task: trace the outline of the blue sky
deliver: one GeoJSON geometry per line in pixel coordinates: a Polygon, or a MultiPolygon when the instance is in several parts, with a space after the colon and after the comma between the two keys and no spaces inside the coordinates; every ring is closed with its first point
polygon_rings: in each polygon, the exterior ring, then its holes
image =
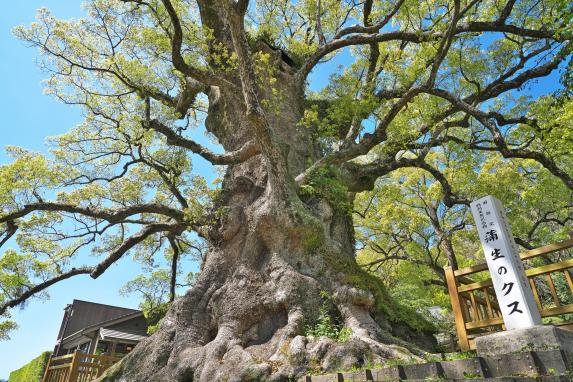
{"type": "MultiPolygon", "coordinates": [[[[80,2],[55,0],[28,0],[12,3],[8,9],[0,14],[0,46],[2,53],[0,64],[0,113],[3,117],[0,126],[0,146],[15,145],[38,151],[46,151],[45,137],[65,132],[82,119],[78,109],[60,103],[53,99],[42,94],[41,80],[46,77],[36,65],[37,51],[26,46],[12,36],[11,30],[14,26],[34,21],[36,10],[43,6],[50,8],[58,17],[67,18],[81,15],[80,2]]],[[[49,291],[51,299],[45,302],[33,300],[23,309],[14,309],[12,313],[20,328],[14,332],[9,341],[0,342],[0,378],[7,378],[10,372],[22,366],[42,352],[53,348],[63,313],[63,308],[75,298],[136,308],[138,304],[137,296],[126,298],[119,295],[118,290],[126,281],[136,276],[139,269],[124,261],[95,281],[86,276],[80,276],[52,287],[49,291]]],[[[7,163],[8,159],[3,151],[0,154],[0,163],[7,163]]]]}
{"type": "MultiPolygon", "coordinates": [[[[36,10],[43,6],[48,7],[57,16],[63,18],[78,17],[82,15],[80,2],[56,0],[26,0],[11,3],[9,8],[0,14],[0,48],[3,56],[0,62],[0,112],[2,119],[0,126],[0,147],[15,145],[42,152],[46,152],[45,138],[65,132],[81,120],[81,112],[76,108],[62,104],[42,94],[41,80],[46,77],[36,65],[37,51],[26,46],[12,36],[11,30],[14,26],[34,21],[36,10]]],[[[124,283],[137,275],[141,270],[128,261],[122,261],[95,281],[87,276],[79,276],[56,285],[49,290],[51,299],[44,302],[33,300],[23,309],[16,309],[11,312],[21,328],[13,333],[11,340],[0,343],[0,379],[8,377],[9,373],[25,364],[42,352],[53,348],[65,305],[72,302],[73,298],[135,308],[139,305],[137,296],[123,297],[119,295],[118,290],[124,283]]],[[[337,70],[338,65],[348,61],[350,55],[346,52],[339,57],[322,66],[320,71],[314,72],[310,79],[311,87],[316,90],[324,85],[329,74],[337,70]]],[[[557,76],[539,82],[534,93],[545,92],[555,87],[557,76]]],[[[198,160],[195,164],[195,169],[204,176],[212,177],[211,169],[204,161],[198,160]]],[[[9,158],[0,150],[0,164],[8,163],[9,158]]]]}

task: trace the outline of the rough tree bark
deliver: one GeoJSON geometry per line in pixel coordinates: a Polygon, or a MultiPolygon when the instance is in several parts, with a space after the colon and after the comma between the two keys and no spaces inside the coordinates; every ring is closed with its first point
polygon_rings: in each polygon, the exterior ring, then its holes
{"type": "MultiPolygon", "coordinates": [[[[282,99],[277,109],[264,111],[269,128],[280,147],[283,164],[288,170],[288,176],[272,182],[268,173],[272,170],[263,154],[227,168],[217,208],[225,212],[220,220],[212,226],[207,236],[210,245],[197,284],[182,297],[176,300],[154,335],[142,343],[102,380],[109,381],[207,381],[282,380],[299,376],[313,366],[329,370],[416,356],[433,347],[433,338],[429,333],[418,332],[403,323],[391,324],[380,310],[382,303],[391,304],[380,285],[373,281],[372,290],[358,286],[356,280],[363,276],[354,260],[354,244],[352,218],[342,207],[333,205],[323,198],[313,197],[303,201],[295,193],[294,178],[319,156],[309,130],[298,126],[304,107],[304,87],[293,78],[294,70],[276,54],[274,64],[278,73],[277,87],[282,99]],[[352,330],[352,339],[344,343],[324,338],[316,339],[303,337],[304,327],[315,320],[324,298],[324,292],[328,293],[345,325],[352,330]]],[[[212,86],[208,89],[209,107],[206,129],[217,137],[228,152],[240,149],[253,137],[253,127],[243,99],[212,86]]],[[[203,21],[208,25],[221,20],[217,10],[206,5],[202,10],[203,21]]],[[[258,87],[257,98],[270,100],[269,90],[258,87]]],[[[221,42],[230,36],[229,30],[220,35],[221,42]]]]}
{"type": "MultiPolygon", "coordinates": [[[[353,222],[348,206],[352,205],[353,193],[373,188],[376,179],[400,168],[413,167],[427,171],[441,186],[446,206],[469,203],[455,194],[445,174],[425,158],[432,149],[448,143],[479,151],[496,151],[506,158],[533,159],[573,190],[572,176],[558,166],[560,162],[540,151],[506,141],[501,126],[536,123],[527,117],[515,118],[481,110],[479,105],[553,72],[570,54],[572,36],[566,33],[517,26],[510,17],[515,1],[509,0],[500,13],[484,21],[474,0],[464,5],[454,0],[445,22],[448,28],[384,30],[404,2],[398,1],[380,21],[371,20],[373,1],[363,2],[363,25],[337,28],[333,37],[320,33],[318,45],[297,68],[285,54],[261,42],[248,41],[244,25],[249,0],[197,0],[190,3],[198,7],[202,26],[210,31],[205,65],[201,69],[186,61],[188,29],[180,20],[185,2],[121,0],[137,8],[148,7],[154,18],[152,23],[164,30],[171,47],[169,70],[177,71],[178,95],[133,81],[106,58],[101,62],[73,52],[79,38],[65,44],[47,37],[65,35],[48,21],[45,32],[21,31],[22,37],[66,69],[60,75],[75,75],[72,69],[111,77],[115,98],[130,94],[138,128],[152,129],[163,144],[188,150],[213,164],[228,166],[214,209],[195,219],[186,215],[190,203],[177,187],[177,169],[166,169],[145,158],[138,138],[129,137],[123,175],[136,163],[152,167],[172,195],[169,206],[156,202],[108,208],[98,205],[44,201],[32,191],[23,204],[0,216],[0,224],[5,225],[0,247],[19,229],[18,220],[45,212],[87,220],[85,235],[97,236],[110,227],[138,224],[144,227],[124,240],[98,265],[68,270],[5,300],[0,307],[0,315],[57,282],[82,273],[97,278],[124,255],[154,235],[176,239],[192,229],[210,243],[198,281],[192,289],[174,302],[156,332],[100,379],[113,382],[288,380],[315,368],[330,370],[417,356],[435,345],[427,321],[391,300],[379,280],[361,269],[355,262],[353,222]],[[357,45],[368,46],[370,53],[363,91],[385,104],[371,132],[359,129],[366,115],[349,116],[348,125],[339,128],[339,146],[328,153],[320,152],[312,129],[300,126],[305,104],[305,84],[308,74],[331,52],[357,45]],[[443,89],[438,75],[454,40],[462,35],[494,32],[521,36],[519,59],[488,82],[460,93],[443,89]],[[427,73],[414,82],[382,90],[374,83],[382,56],[378,44],[435,44],[435,56],[426,64],[427,73]],[[186,116],[200,93],[209,99],[205,127],[224,147],[225,154],[216,154],[181,134],[163,122],[161,116],[153,119],[156,104],[169,107],[179,119],[186,116]],[[418,97],[432,97],[445,105],[428,121],[412,127],[412,136],[396,141],[388,127],[418,97]],[[327,305],[330,314],[353,332],[349,341],[342,342],[305,335],[327,305]],[[483,126],[486,140],[468,141],[448,133],[448,127],[469,128],[468,119],[483,126]],[[253,55],[260,50],[268,54],[273,80],[255,70],[253,55]],[[311,182],[328,174],[320,192],[307,192],[311,182]],[[523,52],[530,39],[549,42],[527,54],[523,52]],[[371,162],[354,160],[381,146],[371,162]],[[532,63],[549,48],[557,51],[542,63],[532,63]],[[231,65],[222,69],[220,57],[232,57],[231,65]],[[127,92],[115,96],[117,80],[127,92]],[[154,216],[150,221],[133,218],[147,213],[154,216]],[[398,155],[405,150],[415,150],[415,157],[398,155]],[[101,223],[107,224],[100,232],[89,229],[101,223]]],[[[70,184],[81,184],[110,179],[82,174],[70,184]]],[[[112,116],[103,116],[120,129],[124,106],[112,116]]],[[[116,45],[108,34],[111,49],[107,55],[115,58],[116,45]]],[[[87,101],[81,101],[94,114],[98,114],[87,101]]],[[[81,87],[80,94],[91,94],[90,89],[81,87]]],[[[104,14],[100,20],[104,27],[108,21],[104,14]]],[[[316,12],[317,25],[322,13],[316,12]]]]}

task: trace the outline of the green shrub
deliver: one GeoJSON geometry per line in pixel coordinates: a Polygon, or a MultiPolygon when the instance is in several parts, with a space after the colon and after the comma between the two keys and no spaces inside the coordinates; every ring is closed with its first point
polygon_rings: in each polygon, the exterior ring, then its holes
{"type": "Polygon", "coordinates": [[[40,382],[43,376],[46,365],[52,353],[50,351],[46,351],[23,367],[19,369],[12,372],[9,377],[8,382],[40,382]]]}

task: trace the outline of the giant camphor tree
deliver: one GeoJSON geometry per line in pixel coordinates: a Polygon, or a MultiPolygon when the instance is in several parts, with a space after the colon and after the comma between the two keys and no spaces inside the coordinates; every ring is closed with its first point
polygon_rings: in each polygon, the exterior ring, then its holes
{"type": "Polygon", "coordinates": [[[460,153],[448,165],[478,171],[464,164],[464,152],[497,153],[507,160],[530,161],[569,189],[573,189],[570,148],[572,104],[564,94],[560,102],[518,96],[517,91],[562,68],[567,73],[571,47],[571,6],[566,0],[335,1],[221,0],[89,0],[85,19],[61,21],[42,9],[35,24],[15,29],[18,37],[41,51],[42,65],[48,72],[47,91],[66,103],[81,106],[86,119],[68,133],[53,139],[52,156],[43,156],[12,147],[14,162],[0,168],[2,245],[16,239],[20,250],[8,250],[0,261],[0,313],[7,317],[9,310],[57,282],[83,273],[97,279],[113,264],[128,256],[151,257],[161,251],[169,251],[175,265],[196,233],[210,246],[194,286],[174,302],[154,335],[142,343],[105,377],[110,381],[286,380],[314,368],[332,369],[413,357],[432,347],[430,323],[392,299],[379,281],[356,265],[352,210],[355,194],[372,189],[376,181],[402,168],[418,168],[437,181],[446,206],[467,202],[463,190],[454,188],[448,168],[430,159],[439,152],[460,153]],[[346,333],[338,342],[304,335],[328,312],[346,333]],[[213,189],[193,171],[193,163],[202,160],[225,168],[221,184],[213,189]],[[342,66],[318,92],[308,89],[308,75],[333,59],[342,66]],[[194,128],[204,128],[221,147],[212,151],[197,141],[194,128]],[[99,263],[83,266],[74,260],[84,248],[91,248],[99,263]]]}

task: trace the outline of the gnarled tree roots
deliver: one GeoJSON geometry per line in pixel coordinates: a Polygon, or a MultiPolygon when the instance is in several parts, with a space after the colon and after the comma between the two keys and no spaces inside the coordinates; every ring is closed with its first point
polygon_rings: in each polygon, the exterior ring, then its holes
{"type": "Polygon", "coordinates": [[[418,345],[433,345],[427,334],[409,331],[410,341],[394,337],[392,325],[378,314],[375,321],[370,313],[374,300],[369,292],[331,282],[328,291],[344,325],[351,334],[343,343],[327,337],[305,336],[308,326],[315,320],[324,298],[325,282],[309,275],[313,267],[299,262],[293,265],[275,253],[259,259],[257,267],[238,266],[228,278],[221,277],[221,269],[216,272],[204,269],[203,276],[217,275],[213,278],[202,277],[199,283],[184,296],[177,300],[161,323],[158,332],[142,343],[118,365],[110,370],[102,381],[132,382],[155,381],[159,382],[222,381],[287,381],[310,372],[323,372],[384,363],[388,360],[418,358],[423,352],[418,345]]]}

